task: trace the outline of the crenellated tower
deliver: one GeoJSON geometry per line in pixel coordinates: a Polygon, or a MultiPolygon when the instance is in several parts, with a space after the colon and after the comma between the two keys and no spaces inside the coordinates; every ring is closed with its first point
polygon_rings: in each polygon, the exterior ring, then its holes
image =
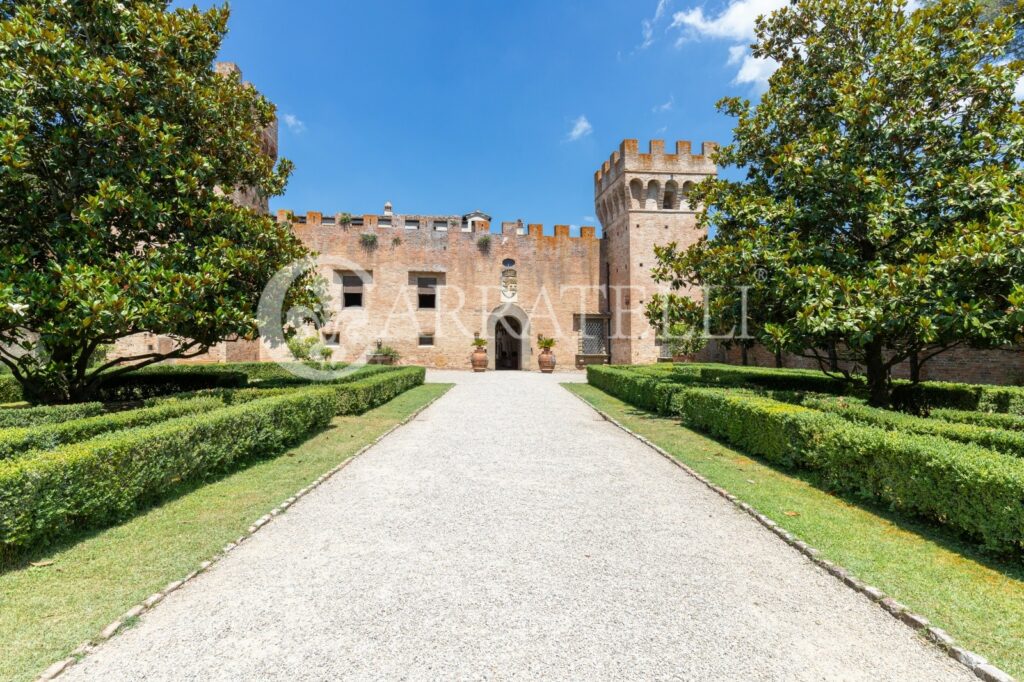
{"type": "MultiPolygon", "coordinates": [[[[611,363],[616,364],[653,363],[661,354],[656,333],[644,316],[644,308],[654,293],[668,290],[667,286],[655,283],[650,274],[655,262],[654,247],[674,242],[682,247],[695,243],[705,235],[705,231],[697,227],[697,211],[689,206],[689,195],[694,185],[709,176],[718,175],[711,156],[716,144],[704,142],[700,154],[693,154],[690,141],[678,141],[674,153],[667,154],[663,140],[650,141],[648,154],[639,153],[638,140],[625,140],[595,174],[595,208],[604,232],[604,278],[609,287],[609,311],[611,315],[611,363]]],[[[688,294],[699,298],[699,291],[688,294]]]]}

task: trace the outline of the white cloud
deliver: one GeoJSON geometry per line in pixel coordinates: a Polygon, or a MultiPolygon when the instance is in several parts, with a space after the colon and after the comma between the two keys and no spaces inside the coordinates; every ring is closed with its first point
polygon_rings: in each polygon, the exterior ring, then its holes
{"type": "Polygon", "coordinates": [[[643,41],[636,49],[643,50],[649,47],[655,42],[654,33],[656,24],[665,16],[670,0],[659,0],[654,16],[650,19],[644,19],[641,23],[643,41]]]}
{"type": "Polygon", "coordinates": [[[300,134],[305,131],[306,127],[303,121],[293,114],[286,113],[281,117],[288,129],[297,134],[300,134]]]}
{"type": "Polygon", "coordinates": [[[677,46],[689,41],[703,38],[723,40],[744,41],[729,48],[727,65],[739,67],[733,83],[744,85],[750,85],[759,90],[765,89],[769,78],[779,66],[774,60],[756,58],[750,53],[749,43],[755,39],[754,31],[757,17],[769,13],[789,4],[787,0],[731,0],[718,15],[707,15],[702,7],[696,7],[673,14],[672,27],[680,30],[677,46]]]}
{"type": "Polygon", "coordinates": [[[573,126],[567,137],[567,141],[576,141],[589,135],[593,132],[593,128],[586,116],[581,115],[573,122],[573,126]]]}
{"type": "Polygon", "coordinates": [[[674,107],[674,94],[669,100],[661,104],[657,105],[653,107],[652,112],[657,113],[661,113],[671,111],[674,107]]]}
{"type": "Polygon", "coordinates": [[[589,216],[589,215],[583,217],[583,222],[588,225],[591,225],[598,220],[595,216],[589,216]]]}
{"type": "MultiPolygon", "coordinates": [[[[789,4],[788,0],[732,0],[718,16],[707,16],[701,6],[674,13],[671,27],[682,29],[690,35],[713,38],[739,40],[753,40],[755,23],[758,16],[766,14],[789,4]]],[[[689,36],[684,34],[683,39],[689,36]]]]}

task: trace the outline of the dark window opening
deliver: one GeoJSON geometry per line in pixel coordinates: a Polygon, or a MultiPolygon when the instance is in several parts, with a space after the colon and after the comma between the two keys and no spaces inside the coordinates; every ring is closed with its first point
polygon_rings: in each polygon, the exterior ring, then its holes
{"type": "Polygon", "coordinates": [[[420,335],[418,342],[419,346],[423,347],[427,347],[434,346],[434,335],[430,334],[425,335],[420,335]]]}
{"type": "Polygon", "coordinates": [[[363,288],[363,281],[359,276],[351,275],[344,275],[342,278],[343,294],[343,308],[357,308],[362,307],[364,302],[363,297],[364,293],[363,288]]]}
{"type": "Polygon", "coordinates": [[[340,345],[340,333],[324,333],[324,343],[329,346],[336,346],[340,345]]]}
{"type": "Polygon", "coordinates": [[[437,277],[417,277],[418,305],[420,309],[437,309],[437,277]]]}

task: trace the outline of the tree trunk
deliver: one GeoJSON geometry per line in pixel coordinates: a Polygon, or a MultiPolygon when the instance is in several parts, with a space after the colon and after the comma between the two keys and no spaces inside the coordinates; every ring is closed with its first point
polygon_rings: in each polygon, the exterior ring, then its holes
{"type": "Polygon", "coordinates": [[[920,383],[921,377],[921,369],[919,355],[916,351],[911,353],[909,358],[910,376],[911,381],[915,384],[920,383]]]}
{"type": "Polygon", "coordinates": [[[783,368],[784,366],[783,359],[783,355],[781,350],[777,350],[775,353],[775,364],[776,368],[783,368]]]}
{"type": "Polygon", "coordinates": [[[837,348],[835,342],[831,342],[829,346],[829,371],[836,374],[839,370],[839,361],[837,348]]]}
{"type": "Polygon", "coordinates": [[[746,343],[741,343],[741,362],[742,366],[748,366],[749,363],[748,350],[746,343]]]}
{"type": "Polygon", "coordinates": [[[869,393],[869,402],[872,406],[886,408],[890,406],[890,384],[889,369],[885,364],[883,344],[879,341],[874,341],[865,348],[865,361],[869,393]]]}

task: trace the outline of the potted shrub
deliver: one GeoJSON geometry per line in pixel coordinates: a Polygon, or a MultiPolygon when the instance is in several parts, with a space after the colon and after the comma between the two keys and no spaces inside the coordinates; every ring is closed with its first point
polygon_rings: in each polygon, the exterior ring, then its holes
{"type": "Polygon", "coordinates": [[[400,353],[392,347],[383,345],[382,342],[378,341],[376,350],[368,356],[367,360],[368,364],[375,365],[396,365],[400,357],[400,353]]]}
{"type": "Polygon", "coordinates": [[[556,343],[554,338],[538,336],[538,347],[542,350],[538,357],[539,368],[542,373],[553,373],[556,366],[556,359],[552,350],[556,343]]]}
{"type": "Polygon", "coordinates": [[[672,356],[673,362],[694,362],[697,354],[707,345],[706,339],[695,328],[680,323],[670,326],[670,336],[667,340],[672,356]]]}
{"type": "Polygon", "coordinates": [[[488,340],[478,337],[473,340],[474,350],[471,356],[471,363],[474,372],[486,372],[488,361],[486,348],[488,340]]]}

